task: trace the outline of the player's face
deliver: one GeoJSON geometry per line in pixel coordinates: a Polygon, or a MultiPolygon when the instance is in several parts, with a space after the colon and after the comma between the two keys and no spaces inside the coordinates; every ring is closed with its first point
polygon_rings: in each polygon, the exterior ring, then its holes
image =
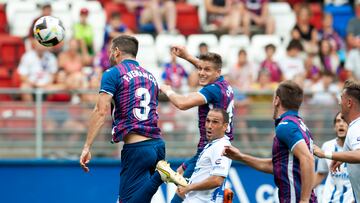
{"type": "Polygon", "coordinates": [[[223,136],[224,136],[225,132],[227,128],[228,124],[223,122],[225,121],[223,119],[222,113],[218,112],[210,111],[207,116],[205,126],[206,130],[206,134],[208,141],[211,141],[219,138],[223,136]]]}
{"type": "Polygon", "coordinates": [[[221,70],[216,68],[214,64],[212,62],[206,61],[202,61],[201,65],[198,68],[199,84],[200,86],[204,86],[210,83],[211,83],[215,82],[218,77],[220,77],[221,73],[221,70]]]}
{"type": "Polygon", "coordinates": [[[347,123],[350,123],[348,122],[349,120],[349,110],[350,112],[349,105],[349,97],[346,93],[344,89],[341,95],[341,99],[340,103],[341,111],[342,116],[347,123]]]}
{"type": "Polygon", "coordinates": [[[113,48],[115,47],[111,46],[110,51],[109,61],[111,66],[114,66],[118,64],[116,59],[119,54],[119,52],[118,48],[113,48]]]}
{"type": "Polygon", "coordinates": [[[335,127],[336,134],[338,138],[345,138],[348,127],[347,123],[342,118],[342,116],[340,112],[336,117],[335,120],[335,124],[334,129],[335,127]]]}

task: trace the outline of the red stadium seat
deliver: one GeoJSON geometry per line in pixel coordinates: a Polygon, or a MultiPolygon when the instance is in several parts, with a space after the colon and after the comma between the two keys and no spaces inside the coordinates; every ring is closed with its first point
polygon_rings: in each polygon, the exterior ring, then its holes
{"type": "Polygon", "coordinates": [[[138,31],[137,30],[137,24],[136,17],[135,13],[129,12],[125,5],[120,3],[108,2],[106,2],[104,7],[106,14],[108,20],[111,14],[111,13],[116,12],[120,13],[121,15],[122,22],[130,29],[134,32],[138,31]]]}
{"type": "Polygon", "coordinates": [[[177,3],[176,5],[177,15],[176,26],[180,33],[184,35],[197,34],[199,33],[200,29],[200,25],[197,7],[186,3],[177,3]]]}
{"type": "Polygon", "coordinates": [[[11,69],[15,69],[19,63],[20,60],[25,51],[25,48],[23,40],[19,37],[11,36],[7,34],[1,34],[0,37],[0,66],[4,66],[9,68],[11,69]]]}
{"type": "Polygon", "coordinates": [[[322,25],[323,10],[321,4],[319,3],[312,3],[309,5],[312,13],[312,16],[310,20],[310,24],[312,24],[317,30],[321,29],[322,25]]]}
{"type": "Polygon", "coordinates": [[[5,6],[4,4],[0,4],[0,33],[7,33],[8,29],[7,17],[6,16],[5,6]]]}

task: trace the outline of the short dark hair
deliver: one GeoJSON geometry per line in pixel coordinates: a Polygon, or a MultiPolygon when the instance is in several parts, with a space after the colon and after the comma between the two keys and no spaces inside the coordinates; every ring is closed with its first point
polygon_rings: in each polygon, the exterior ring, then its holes
{"type": "Polygon", "coordinates": [[[132,55],[134,57],[136,57],[138,50],[138,41],[135,37],[127,35],[120,35],[112,40],[112,48],[117,48],[122,52],[132,55]]]}
{"type": "Polygon", "coordinates": [[[345,93],[349,96],[355,99],[356,99],[357,102],[360,106],[360,83],[356,81],[352,80],[346,80],[344,86],[345,93]]]}
{"type": "Polygon", "coordinates": [[[112,12],[110,15],[110,19],[119,18],[121,18],[121,14],[118,12],[112,12]]]}
{"type": "Polygon", "coordinates": [[[300,40],[296,40],[294,39],[290,41],[288,45],[286,50],[288,51],[294,49],[296,49],[300,51],[303,51],[303,45],[302,45],[300,40]]]}
{"type": "Polygon", "coordinates": [[[245,49],[241,49],[238,51],[238,55],[242,54],[247,55],[247,53],[245,49]]]}
{"type": "Polygon", "coordinates": [[[288,80],[280,83],[276,91],[276,95],[280,98],[281,105],[288,110],[299,110],[303,100],[303,91],[299,85],[292,81],[288,80]]]}
{"type": "Polygon", "coordinates": [[[341,113],[339,110],[339,113],[338,111],[333,119],[333,124],[335,127],[336,121],[337,116],[341,113]]]}
{"type": "Polygon", "coordinates": [[[201,47],[208,47],[208,46],[205,42],[201,42],[199,45],[199,49],[201,47]]]}
{"type": "Polygon", "coordinates": [[[275,45],[271,44],[269,44],[265,46],[265,50],[272,49],[275,51],[276,51],[276,49],[275,45]]]}
{"type": "Polygon", "coordinates": [[[223,117],[223,122],[225,123],[229,123],[229,115],[224,109],[220,108],[214,108],[209,110],[211,111],[216,112],[217,112],[221,113],[223,117]]]}
{"type": "Polygon", "coordinates": [[[222,59],[220,55],[215,53],[210,52],[205,54],[200,55],[199,59],[204,61],[208,61],[213,63],[214,64],[215,64],[216,69],[221,69],[222,65],[222,59]]]}

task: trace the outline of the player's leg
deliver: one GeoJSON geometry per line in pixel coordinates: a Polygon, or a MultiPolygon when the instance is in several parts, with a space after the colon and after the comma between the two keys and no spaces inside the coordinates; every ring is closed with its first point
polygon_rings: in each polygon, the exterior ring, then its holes
{"type": "Polygon", "coordinates": [[[119,200],[123,202],[129,203],[134,202],[140,202],[135,198],[141,197],[141,202],[150,202],[151,198],[158,188],[162,183],[161,176],[157,173],[155,173],[155,169],[157,161],[165,158],[165,146],[164,142],[160,139],[154,139],[132,144],[125,144],[122,151],[121,156],[120,186],[119,189],[119,200]]]}

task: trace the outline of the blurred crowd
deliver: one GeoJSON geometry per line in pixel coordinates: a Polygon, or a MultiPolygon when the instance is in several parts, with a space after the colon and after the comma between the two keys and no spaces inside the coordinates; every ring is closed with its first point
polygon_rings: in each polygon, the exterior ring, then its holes
{"type": "MultiPolygon", "coordinates": [[[[247,92],[260,91],[271,91],[275,89],[278,83],[284,80],[295,80],[307,91],[313,94],[308,101],[314,104],[333,105],[344,81],[349,78],[360,79],[360,6],[360,2],[341,0],[327,0],[323,2],[324,6],[330,5],[336,7],[351,5],[355,15],[346,26],[346,33],[344,37],[335,31],[333,17],[330,13],[324,13],[320,29],[316,28],[310,21],[312,14],[308,2],[299,0],[288,1],[296,15],[296,23],[286,40],[287,44],[285,53],[275,59],[277,48],[274,44],[267,44],[262,51],[267,56],[260,64],[249,59],[247,50],[240,47],[234,64],[227,64],[228,69],[224,73],[236,92],[236,102],[240,107],[245,106],[251,101],[270,101],[271,97],[248,96],[247,92]]],[[[94,31],[92,27],[92,23],[88,21],[89,9],[82,8],[79,14],[81,20],[73,25],[73,35],[63,42],[55,47],[47,48],[39,44],[33,37],[32,27],[29,28],[28,47],[20,62],[17,71],[21,78],[21,88],[43,88],[47,90],[70,90],[89,89],[98,90],[102,72],[109,68],[109,46],[112,38],[122,34],[137,34],[123,22],[121,13],[115,11],[109,15],[104,32],[104,43],[99,53],[94,50],[94,31]]],[[[207,27],[222,34],[251,36],[255,34],[275,34],[275,22],[268,10],[269,0],[203,0],[207,18],[207,27]]],[[[154,35],[162,34],[175,35],[180,34],[176,26],[176,4],[187,2],[183,0],[174,1],[170,0],[114,0],[115,3],[124,4],[129,12],[134,12],[139,22],[139,26],[152,26],[153,30],[147,29],[154,35]]],[[[162,73],[158,79],[179,91],[186,91],[197,88],[197,71],[192,67],[184,67],[184,63],[179,63],[176,57],[172,56],[166,63],[160,64],[162,73]]],[[[83,102],[95,102],[94,94],[78,94],[58,93],[47,96],[46,101],[63,101],[76,103],[83,102]]],[[[51,15],[52,9],[50,4],[43,4],[41,16],[51,15]]],[[[197,51],[198,55],[208,52],[210,47],[205,43],[200,43],[197,51]]],[[[34,101],[33,94],[22,94],[21,99],[25,101],[34,101]]]]}

